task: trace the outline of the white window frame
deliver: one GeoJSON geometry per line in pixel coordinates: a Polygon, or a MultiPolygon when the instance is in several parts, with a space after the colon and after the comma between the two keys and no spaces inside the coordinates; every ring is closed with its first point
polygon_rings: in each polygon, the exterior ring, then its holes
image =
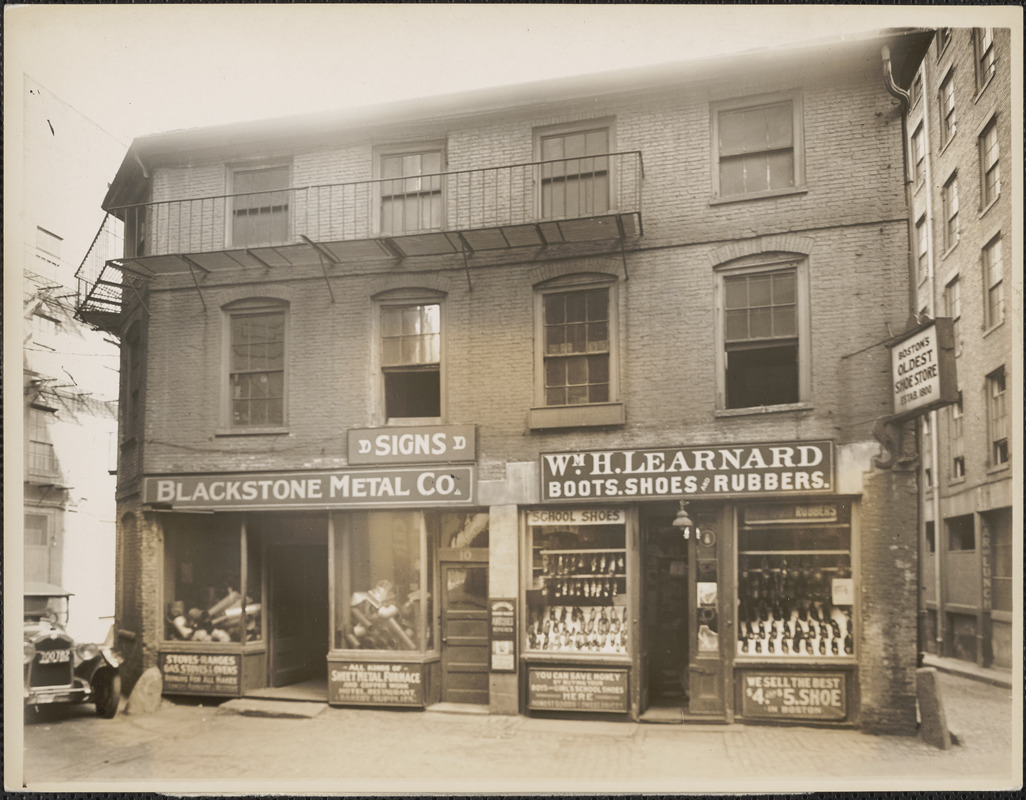
{"type": "Polygon", "coordinates": [[[964,415],[962,391],[958,391],[957,401],[950,406],[949,427],[949,452],[951,468],[951,482],[965,480],[964,426],[963,421],[964,415]]]}
{"type": "Polygon", "coordinates": [[[987,209],[1001,197],[1001,191],[1000,146],[998,137],[997,122],[997,116],[992,116],[982,129],[978,137],[980,181],[980,201],[981,213],[987,209]],[[992,169],[995,173],[995,185],[993,191],[993,196],[988,197],[987,182],[988,174],[992,169]],[[987,150],[986,140],[989,135],[993,135],[993,161],[987,161],[991,151],[987,150]]]}
{"type": "MultiPolygon", "coordinates": [[[[542,144],[544,139],[559,136],[563,136],[599,130],[607,131],[608,146],[607,154],[616,154],[616,117],[605,117],[534,128],[532,142],[534,157],[536,162],[534,180],[534,200],[535,216],[536,220],[562,219],[562,217],[543,217],[543,205],[542,144]]],[[[609,191],[607,202],[608,211],[602,213],[615,213],[617,206],[616,200],[618,196],[615,164],[611,157],[607,164],[609,191]]],[[[579,216],[595,216],[595,214],[583,214],[579,216]]],[[[581,158],[589,158],[595,156],[585,156],[581,158]]]]}
{"type": "Polygon", "coordinates": [[[716,412],[718,416],[741,415],[776,410],[784,411],[809,407],[812,402],[811,324],[811,309],[809,285],[809,262],[806,256],[783,256],[774,258],[723,265],[716,268],[715,300],[716,320],[714,328],[716,384],[716,412]],[[778,271],[787,268],[794,269],[796,277],[796,313],[798,348],[798,401],[794,403],[736,408],[728,408],[727,403],[726,313],[725,278],[736,276],[778,271]]]}
{"type": "Polygon", "coordinates": [[[534,405],[529,412],[529,427],[533,429],[624,424],[626,420],[623,403],[621,381],[620,294],[619,281],[611,275],[581,272],[554,278],[535,286],[533,295],[534,315],[534,405]],[[607,402],[557,406],[546,405],[545,382],[545,337],[544,300],[547,295],[586,291],[605,288],[608,292],[609,380],[609,393],[607,402]]]}
{"type": "Polygon", "coordinates": [[[290,356],[291,341],[290,304],[286,301],[275,298],[259,297],[235,301],[222,307],[222,336],[223,342],[221,376],[222,393],[221,408],[221,427],[218,433],[224,435],[239,435],[286,432],[289,424],[290,356]],[[279,313],[284,315],[283,328],[284,342],[282,372],[282,420],[280,424],[262,425],[235,425],[233,418],[231,375],[231,350],[232,346],[231,325],[233,317],[262,314],[279,313]]]}
{"type": "Polygon", "coordinates": [[[377,424],[391,426],[441,424],[447,419],[447,332],[446,294],[435,290],[408,288],[392,290],[375,297],[372,308],[371,332],[373,345],[371,349],[372,357],[372,373],[375,377],[373,385],[373,403],[377,424]],[[439,417],[387,417],[385,383],[385,370],[382,354],[382,309],[387,308],[422,306],[423,305],[439,305],[439,417]]]}
{"type": "Polygon", "coordinates": [[[293,170],[291,161],[286,159],[276,159],[266,161],[232,164],[227,165],[227,196],[224,209],[225,241],[227,248],[258,248],[268,246],[275,246],[289,243],[293,234],[294,223],[293,192],[293,170]],[[269,191],[282,191],[287,199],[286,224],[286,241],[260,245],[235,243],[233,233],[235,214],[234,200],[236,192],[236,176],[241,173],[286,168],[285,189],[269,191]]]}
{"type": "Polygon", "coordinates": [[[977,94],[981,93],[989,84],[996,73],[997,54],[993,27],[983,27],[973,29],[974,63],[975,67],[977,94]],[[990,62],[986,70],[986,75],[982,64],[984,57],[990,54],[990,62]]]}
{"type": "MultiPolygon", "coordinates": [[[[419,229],[401,232],[383,232],[382,208],[384,180],[382,163],[384,158],[408,155],[422,155],[433,151],[440,154],[441,173],[447,173],[449,168],[447,142],[444,138],[374,146],[372,156],[372,175],[374,180],[372,218],[373,231],[377,235],[390,236],[414,235],[433,232],[446,229],[448,217],[447,181],[444,177],[440,178],[441,214],[442,223],[440,229],[419,229]]],[[[421,176],[413,176],[397,180],[414,180],[421,176]]]]}
{"type": "Polygon", "coordinates": [[[946,145],[955,135],[957,128],[957,111],[955,101],[954,70],[950,69],[938,85],[938,109],[942,147],[946,145]]]}
{"type": "Polygon", "coordinates": [[[993,469],[1008,467],[1011,462],[1010,437],[1010,416],[1008,406],[1007,372],[1003,366],[986,376],[985,382],[986,388],[988,420],[988,464],[993,469]],[[1005,441],[1005,459],[999,462],[996,457],[998,441],[1005,441]],[[1001,390],[997,391],[999,376],[1002,386],[1001,390]],[[1005,436],[999,436],[1002,431],[1005,436]],[[999,422],[1002,430],[998,429],[999,422]]]}
{"type": "Polygon", "coordinates": [[[710,107],[712,203],[725,203],[789,195],[806,191],[805,154],[803,126],[803,97],[800,90],[712,102],[710,107]],[[719,125],[720,113],[758,108],[782,104],[787,102],[792,104],[792,148],[794,168],[793,186],[732,195],[722,196],[720,182],[719,125]]]}
{"type": "Polygon", "coordinates": [[[1003,323],[1006,315],[1006,304],[1005,293],[1003,248],[1002,237],[999,233],[989,239],[981,250],[981,263],[983,275],[984,297],[984,319],[985,329],[989,330],[1003,323]],[[1000,314],[996,320],[991,304],[991,293],[999,286],[1001,291],[1001,301],[999,307],[1000,314]],[[994,280],[992,276],[994,262],[992,252],[997,251],[998,278],[994,280]]]}

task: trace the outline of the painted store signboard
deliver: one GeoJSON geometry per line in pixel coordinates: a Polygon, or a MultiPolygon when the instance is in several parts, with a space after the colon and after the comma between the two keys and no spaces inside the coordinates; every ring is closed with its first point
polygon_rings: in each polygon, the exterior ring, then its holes
{"type": "Polygon", "coordinates": [[[847,696],[846,675],[842,673],[812,672],[766,672],[744,671],[741,675],[741,711],[744,718],[785,719],[844,720],[847,716],[847,696]]]}
{"type": "Polygon", "coordinates": [[[624,499],[629,498],[739,496],[776,496],[789,493],[828,493],[833,491],[834,465],[833,443],[829,441],[804,441],[800,442],[720,446],[546,453],[541,455],[542,498],[547,501],[624,499]]]}
{"type": "Polygon", "coordinates": [[[474,487],[474,467],[469,465],[439,467],[339,470],[320,472],[254,473],[209,475],[182,475],[144,478],[144,503],[180,509],[301,509],[393,507],[402,504],[421,506],[442,505],[469,505],[473,503],[474,487]]]}
{"type": "Polygon", "coordinates": [[[531,666],[528,671],[528,707],[533,710],[573,710],[626,713],[628,709],[628,670],[582,668],[572,669],[531,666]]]}
{"type": "Polygon", "coordinates": [[[348,434],[348,460],[351,465],[368,465],[467,462],[474,461],[476,456],[476,430],[474,425],[435,425],[360,429],[349,429],[348,434]]]}
{"type": "Polygon", "coordinates": [[[937,318],[891,345],[893,410],[896,417],[903,418],[923,413],[936,408],[956,402],[958,395],[953,327],[953,320],[949,318],[937,318]]]}
{"type": "Polygon", "coordinates": [[[343,705],[421,706],[425,704],[422,665],[406,663],[364,663],[360,662],[344,663],[330,662],[329,667],[329,704],[343,705]]]}
{"type": "Polygon", "coordinates": [[[158,659],[158,667],[161,673],[163,682],[163,692],[167,694],[201,694],[240,695],[241,679],[241,654],[188,653],[180,652],[160,652],[158,659]]]}

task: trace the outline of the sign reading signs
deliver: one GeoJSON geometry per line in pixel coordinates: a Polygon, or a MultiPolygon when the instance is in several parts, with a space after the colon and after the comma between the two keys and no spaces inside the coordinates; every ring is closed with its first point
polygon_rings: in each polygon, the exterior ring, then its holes
{"type": "Polygon", "coordinates": [[[922,413],[957,401],[957,384],[953,330],[953,321],[949,318],[939,318],[891,346],[893,408],[895,416],[906,417],[922,413]]]}
{"type": "Polygon", "coordinates": [[[239,695],[241,684],[241,654],[182,653],[160,652],[158,659],[158,665],[163,681],[163,691],[168,694],[194,694],[239,695]]]}
{"type": "Polygon", "coordinates": [[[467,462],[475,460],[475,427],[471,425],[454,425],[450,426],[423,426],[392,428],[354,429],[348,430],[348,463],[355,465],[467,462]]]}
{"type": "Polygon", "coordinates": [[[750,496],[827,492],[832,491],[833,471],[833,447],[830,441],[804,442],[716,447],[689,447],[656,449],[550,453],[541,455],[542,496],[544,500],[634,498],[735,495],[750,496]]]}
{"type": "Polygon", "coordinates": [[[528,671],[528,707],[534,710],[577,710],[601,712],[628,712],[628,687],[627,670],[579,669],[554,669],[546,667],[530,667],[528,671]]]}
{"type": "Polygon", "coordinates": [[[424,706],[423,671],[421,664],[397,663],[354,663],[329,663],[329,703],[343,705],[424,706]]]}
{"type": "Polygon", "coordinates": [[[742,676],[742,715],[747,718],[841,720],[847,717],[846,688],[846,677],[845,673],[791,672],[755,672],[745,671],[742,676]]]}
{"type": "Polygon", "coordinates": [[[494,672],[516,672],[516,667],[515,626],[516,614],[515,600],[511,598],[489,600],[490,669],[494,672]]]}
{"type": "Polygon", "coordinates": [[[144,478],[144,503],[167,505],[177,508],[229,509],[356,508],[393,507],[400,504],[425,505],[468,505],[473,503],[474,466],[452,466],[433,468],[394,468],[378,470],[342,470],[323,472],[176,476],[168,478],[144,478]]]}

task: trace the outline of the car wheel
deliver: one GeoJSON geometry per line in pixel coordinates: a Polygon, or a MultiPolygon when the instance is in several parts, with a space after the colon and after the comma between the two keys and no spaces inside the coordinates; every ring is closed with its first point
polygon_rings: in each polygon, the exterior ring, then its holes
{"type": "Polygon", "coordinates": [[[121,695],[121,676],[113,669],[104,669],[97,673],[93,680],[94,701],[97,715],[102,718],[111,719],[117,714],[121,695]]]}

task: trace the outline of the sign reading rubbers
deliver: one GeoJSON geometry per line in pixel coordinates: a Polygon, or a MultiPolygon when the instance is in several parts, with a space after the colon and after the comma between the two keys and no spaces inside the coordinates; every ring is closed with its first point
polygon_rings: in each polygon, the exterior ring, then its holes
{"type": "Polygon", "coordinates": [[[544,500],[649,498],[656,497],[756,496],[795,493],[828,493],[833,491],[833,445],[829,440],[792,443],[698,447],[551,453],[541,455],[542,496],[544,500]]]}

